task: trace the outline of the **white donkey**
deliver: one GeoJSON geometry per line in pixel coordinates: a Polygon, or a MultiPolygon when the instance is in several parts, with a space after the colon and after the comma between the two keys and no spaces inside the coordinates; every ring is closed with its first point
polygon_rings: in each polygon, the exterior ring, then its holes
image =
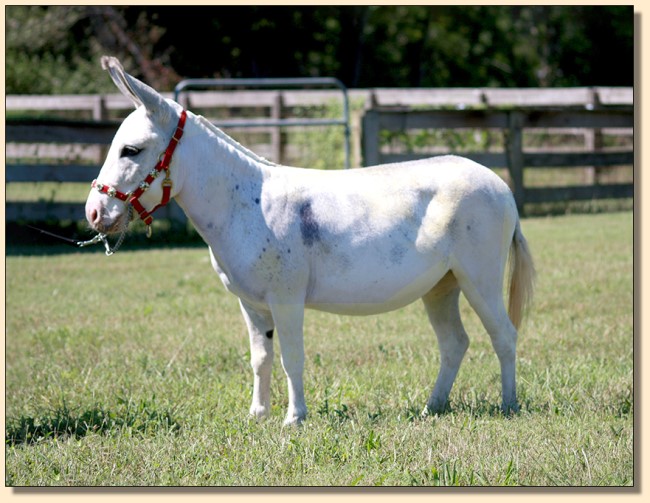
{"type": "Polygon", "coordinates": [[[438,377],[424,412],[443,411],[469,341],[459,315],[459,292],[463,292],[488,332],[501,365],[503,411],[517,411],[515,372],[517,329],[526,303],[531,299],[534,270],[511,191],[505,183],[489,169],[467,159],[451,156],[359,169],[335,171],[310,170],[277,165],[255,155],[200,116],[193,114],[128,74],[116,59],[104,57],[101,62],[121,92],[133,100],[136,108],[121,124],[86,204],[86,216],[92,228],[102,233],[115,233],[128,227],[132,206],[149,225],[152,210],[174,197],[210,248],[212,265],[227,289],[237,296],[249,331],[254,384],[250,413],[258,418],[269,415],[274,328],[279,336],[282,364],[288,378],[289,402],[285,424],[300,423],[307,415],[303,385],[304,352],[303,323],[305,308],[352,315],[365,315],[398,309],[421,298],[438,339],[441,361],[438,377]],[[503,284],[508,253],[511,259],[508,314],[503,302],[503,284]],[[156,179],[164,170],[165,180],[156,179]]]}

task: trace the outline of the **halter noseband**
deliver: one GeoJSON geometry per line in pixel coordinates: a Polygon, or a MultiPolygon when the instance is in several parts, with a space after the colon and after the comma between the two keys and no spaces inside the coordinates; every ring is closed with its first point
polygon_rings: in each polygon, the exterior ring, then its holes
{"type": "Polygon", "coordinates": [[[135,209],[141,219],[147,227],[147,232],[150,236],[151,228],[151,224],[153,220],[152,213],[169,203],[171,195],[172,181],[170,177],[169,168],[175,148],[182,137],[187,114],[185,110],[182,110],[177,127],[165,151],[161,156],[155,167],[151,170],[147,176],[139,185],[135,191],[124,193],[111,186],[97,182],[96,178],[92,183],[92,187],[104,194],[122,200],[135,209]],[[163,193],[161,202],[148,212],[140,201],[140,197],[148,190],[151,184],[159,175],[163,171],[165,171],[165,177],[162,183],[162,187],[163,193]]]}

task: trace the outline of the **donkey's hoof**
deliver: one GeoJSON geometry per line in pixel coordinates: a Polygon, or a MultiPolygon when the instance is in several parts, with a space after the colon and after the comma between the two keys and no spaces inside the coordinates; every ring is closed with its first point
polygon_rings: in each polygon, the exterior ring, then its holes
{"type": "Polygon", "coordinates": [[[299,426],[305,421],[306,417],[306,413],[302,414],[288,414],[284,421],[284,426],[299,426]]]}
{"type": "Polygon", "coordinates": [[[423,410],[421,414],[423,418],[425,417],[443,414],[447,413],[451,411],[451,407],[449,401],[442,402],[428,403],[423,410]]]}
{"type": "Polygon", "coordinates": [[[520,407],[519,405],[516,401],[515,403],[511,403],[509,404],[503,403],[501,407],[501,410],[504,416],[512,416],[518,414],[520,411],[520,407]]]}
{"type": "Polygon", "coordinates": [[[269,415],[269,408],[259,405],[255,406],[251,406],[249,413],[250,417],[260,420],[262,420],[268,417],[269,415]]]}

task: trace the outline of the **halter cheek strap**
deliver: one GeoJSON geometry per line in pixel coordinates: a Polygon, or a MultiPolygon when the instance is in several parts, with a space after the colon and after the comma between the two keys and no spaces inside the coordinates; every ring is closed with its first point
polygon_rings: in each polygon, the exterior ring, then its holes
{"type": "Polygon", "coordinates": [[[153,220],[152,213],[169,203],[171,196],[172,182],[169,171],[170,165],[174,151],[182,136],[187,115],[187,111],[183,110],[180,116],[177,127],[165,151],[161,156],[155,167],[151,170],[147,176],[139,185],[135,191],[125,193],[118,190],[111,186],[97,182],[96,178],[92,183],[92,187],[102,193],[125,202],[133,207],[143,222],[149,227],[148,234],[150,231],[150,226],[153,220]],[[151,184],[159,175],[163,171],[165,171],[165,177],[162,183],[162,195],[161,202],[148,212],[140,201],[140,197],[148,190],[151,184]]]}

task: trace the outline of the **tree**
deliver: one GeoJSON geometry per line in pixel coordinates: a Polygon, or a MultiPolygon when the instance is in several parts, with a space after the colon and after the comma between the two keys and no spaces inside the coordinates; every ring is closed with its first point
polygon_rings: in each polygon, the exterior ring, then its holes
{"type": "Polygon", "coordinates": [[[182,77],[268,77],[335,76],[351,87],[400,87],[439,86],[444,87],[633,85],[633,6],[363,6],[318,6],[48,6],[6,6],[6,89],[8,93],[84,93],[112,91],[110,80],[99,78],[98,58],[107,53],[120,57],[127,70],[160,90],[171,90],[182,77]]]}
{"type": "Polygon", "coordinates": [[[7,6],[6,11],[6,89],[8,93],[89,93],[114,90],[111,83],[99,78],[99,57],[107,53],[118,55],[129,70],[158,87],[168,87],[179,80],[165,59],[165,54],[154,54],[155,44],[164,30],[149,21],[147,11],[142,9],[117,8],[102,6],[7,6]]]}

